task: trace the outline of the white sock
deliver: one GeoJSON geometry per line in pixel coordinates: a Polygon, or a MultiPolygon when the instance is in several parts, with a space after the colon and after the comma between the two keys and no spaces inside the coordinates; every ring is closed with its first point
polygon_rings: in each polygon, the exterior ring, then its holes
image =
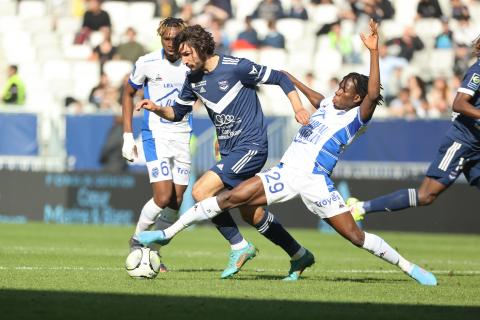
{"type": "Polygon", "coordinates": [[[236,244],[232,245],[231,246],[231,250],[239,250],[244,248],[248,246],[248,242],[244,239],[242,239],[242,241],[236,244]]]}
{"type": "Polygon", "coordinates": [[[169,239],[185,228],[193,223],[202,221],[209,220],[217,215],[222,212],[217,203],[216,197],[212,197],[204,200],[196,204],[191,208],[181,215],[179,219],[171,226],[164,230],[165,236],[169,239]]]}
{"type": "Polygon", "coordinates": [[[394,265],[398,265],[401,256],[400,256],[396,250],[395,250],[387,243],[381,238],[375,235],[364,232],[365,236],[363,247],[365,249],[376,256],[394,265]]]}
{"type": "Polygon", "coordinates": [[[143,207],[138,221],[136,227],[135,233],[134,236],[138,235],[141,232],[149,229],[150,226],[154,224],[158,216],[162,210],[163,209],[156,205],[152,197],[143,207]]]}
{"type": "Polygon", "coordinates": [[[365,214],[364,204],[363,200],[362,202],[359,202],[357,207],[359,211],[361,214],[365,214]]]}
{"type": "Polygon", "coordinates": [[[299,259],[305,255],[306,251],[304,247],[302,247],[292,256],[291,257],[291,261],[295,261],[299,259]]]}

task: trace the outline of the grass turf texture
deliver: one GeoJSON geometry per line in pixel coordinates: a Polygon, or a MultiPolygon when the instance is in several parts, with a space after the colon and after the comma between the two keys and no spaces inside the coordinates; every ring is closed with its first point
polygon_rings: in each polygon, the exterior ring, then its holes
{"type": "Polygon", "coordinates": [[[317,263],[296,284],[279,281],[289,269],[288,256],[251,229],[243,228],[244,235],[260,249],[259,255],[231,280],[220,280],[219,276],[227,261],[228,247],[214,228],[201,227],[181,233],[162,252],[165,262],[172,271],[167,274],[161,274],[154,280],[136,280],[129,278],[124,268],[128,239],[133,227],[28,224],[24,225],[0,224],[0,319],[139,319],[143,318],[170,319],[272,319],[279,318],[312,319],[321,317],[328,319],[480,319],[480,236],[464,235],[397,233],[378,233],[408,259],[434,272],[439,282],[437,287],[421,286],[394,267],[365,252],[356,248],[335,234],[322,234],[312,230],[291,230],[292,234],[315,255],[317,263]]]}

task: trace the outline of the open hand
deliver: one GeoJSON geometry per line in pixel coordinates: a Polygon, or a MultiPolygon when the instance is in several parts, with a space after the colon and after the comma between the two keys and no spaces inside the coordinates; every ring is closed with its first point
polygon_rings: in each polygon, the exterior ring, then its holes
{"type": "Polygon", "coordinates": [[[378,48],[378,24],[372,19],[371,18],[369,24],[370,30],[370,34],[366,35],[363,33],[360,34],[361,39],[366,47],[370,50],[377,50],[378,48]]]}

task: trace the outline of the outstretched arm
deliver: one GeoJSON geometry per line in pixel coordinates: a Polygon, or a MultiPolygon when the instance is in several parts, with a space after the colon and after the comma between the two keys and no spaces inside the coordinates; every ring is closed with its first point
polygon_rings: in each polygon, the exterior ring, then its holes
{"type": "Polygon", "coordinates": [[[372,117],[376,107],[380,93],[380,79],[379,64],[378,41],[377,23],[370,19],[369,28],[370,26],[370,34],[366,35],[362,33],[360,36],[364,44],[370,52],[370,72],[369,76],[367,94],[360,106],[360,115],[361,119],[364,123],[369,121],[372,117]]]}
{"type": "Polygon", "coordinates": [[[320,103],[325,97],[321,94],[310,88],[304,84],[288,72],[283,70],[282,69],[283,74],[284,72],[293,83],[307,98],[310,102],[314,108],[318,109],[320,103]]]}
{"type": "MultiPolygon", "coordinates": [[[[175,113],[173,109],[173,107],[165,106],[159,106],[154,103],[150,100],[146,99],[142,99],[144,100],[139,101],[136,106],[136,110],[138,111],[141,109],[145,109],[155,113],[156,114],[162,118],[170,121],[174,121],[175,117],[175,113]]],[[[176,120],[179,121],[181,120],[176,120]]]]}

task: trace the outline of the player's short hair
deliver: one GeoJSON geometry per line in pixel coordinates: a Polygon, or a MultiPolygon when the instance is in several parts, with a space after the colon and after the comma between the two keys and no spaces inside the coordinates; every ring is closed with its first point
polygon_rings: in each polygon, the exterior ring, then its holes
{"type": "Polygon", "coordinates": [[[167,17],[161,21],[157,30],[157,34],[161,37],[163,36],[167,28],[179,28],[181,32],[182,31],[188,26],[186,24],[181,18],[167,17]]]}
{"type": "Polygon", "coordinates": [[[174,47],[176,52],[178,52],[181,44],[186,43],[197,51],[198,56],[203,60],[206,60],[208,56],[213,55],[215,47],[215,43],[213,37],[211,33],[207,31],[199,25],[195,25],[193,26],[189,26],[184,30],[177,35],[174,40],[174,47]]]}
{"type": "MultiPolygon", "coordinates": [[[[362,101],[368,93],[368,85],[369,77],[365,75],[354,72],[348,74],[343,78],[341,82],[345,83],[347,81],[351,79],[354,86],[357,94],[361,97],[362,101]]],[[[380,93],[378,97],[375,102],[375,103],[378,107],[383,101],[383,97],[380,93]]],[[[382,89],[382,87],[380,84],[380,88],[382,89]]]]}

